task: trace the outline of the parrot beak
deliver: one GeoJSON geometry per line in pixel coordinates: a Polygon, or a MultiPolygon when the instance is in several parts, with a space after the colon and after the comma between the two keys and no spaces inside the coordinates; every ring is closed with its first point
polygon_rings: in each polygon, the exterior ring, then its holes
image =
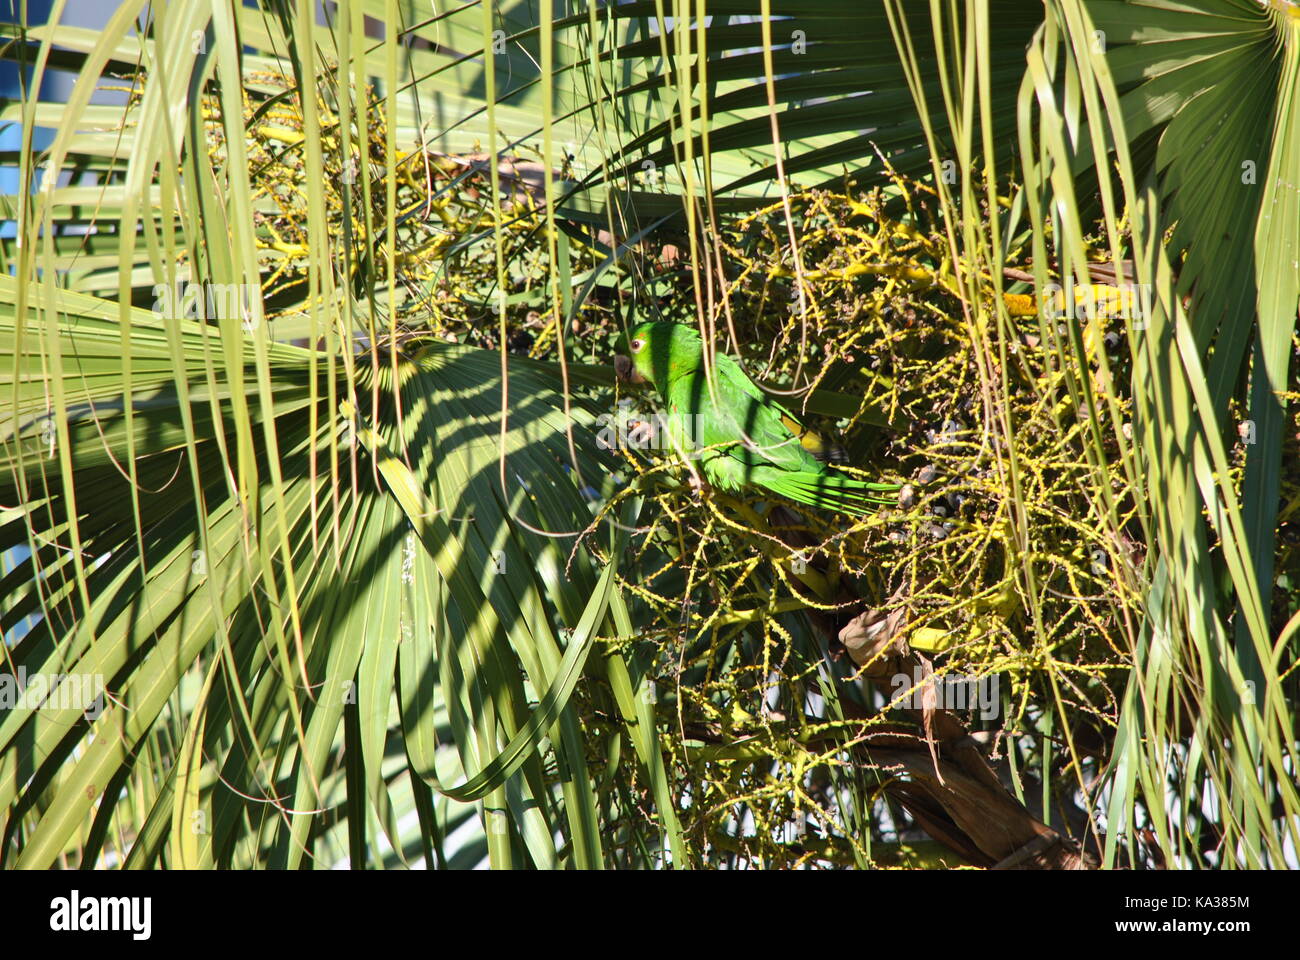
{"type": "Polygon", "coordinates": [[[614,357],[614,365],[617,378],[623,382],[633,384],[641,384],[646,382],[645,378],[633,365],[630,359],[626,356],[619,354],[614,357]]]}

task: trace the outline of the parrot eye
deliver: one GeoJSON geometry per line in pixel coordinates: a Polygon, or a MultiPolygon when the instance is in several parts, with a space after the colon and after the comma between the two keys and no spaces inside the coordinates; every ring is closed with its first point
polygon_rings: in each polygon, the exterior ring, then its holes
{"type": "Polygon", "coordinates": [[[639,338],[631,341],[630,348],[634,353],[640,351],[644,345],[644,340],[639,338]]]}

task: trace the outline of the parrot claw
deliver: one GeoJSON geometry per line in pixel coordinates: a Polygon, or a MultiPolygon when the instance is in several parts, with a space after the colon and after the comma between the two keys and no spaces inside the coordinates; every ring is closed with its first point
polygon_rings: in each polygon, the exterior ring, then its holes
{"type": "Polygon", "coordinates": [[[690,475],[690,486],[693,493],[697,496],[709,496],[712,492],[712,488],[702,475],[692,471],[690,475]]]}

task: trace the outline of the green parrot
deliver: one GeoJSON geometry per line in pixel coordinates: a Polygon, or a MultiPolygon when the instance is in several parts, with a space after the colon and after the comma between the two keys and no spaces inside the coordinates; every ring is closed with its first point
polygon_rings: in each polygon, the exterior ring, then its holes
{"type": "Polygon", "coordinates": [[[653,383],[667,407],[666,429],[671,446],[686,455],[695,451],[707,482],[723,491],[736,491],[754,485],[795,502],[856,515],[876,504],[894,503],[897,499],[882,496],[902,489],[896,484],[863,482],[827,466],[830,451],[817,435],[805,429],[791,413],[757,387],[730,356],[715,354],[713,395],[707,382],[702,339],[693,327],[669,322],[647,322],[634,327],[619,343],[626,355],[616,358],[616,369],[624,380],[653,383]]]}

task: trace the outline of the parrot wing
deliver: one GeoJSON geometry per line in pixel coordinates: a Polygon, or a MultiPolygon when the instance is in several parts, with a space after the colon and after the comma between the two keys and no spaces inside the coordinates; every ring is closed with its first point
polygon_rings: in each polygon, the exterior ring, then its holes
{"type": "Polygon", "coordinates": [[[696,416],[695,430],[698,446],[705,447],[728,444],[718,450],[751,470],[761,465],[768,465],[790,471],[820,472],[825,466],[801,445],[798,438],[783,421],[784,411],[759,391],[730,357],[718,356],[715,395],[711,397],[704,371],[700,369],[675,379],[670,386],[668,400],[675,410],[696,416]]]}
{"type": "Polygon", "coordinates": [[[719,357],[719,376],[734,380],[746,395],[772,408],[777,412],[784,427],[814,458],[823,463],[847,463],[847,456],[843,448],[828,442],[819,434],[805,425],[793,412],[759,387],[746,375],[738,363],[728,356],[719,357]]]}
{"type": "Polygon", "coordinates": [[[711,482],[723,489],[734,490],[753,485],[799,503],[849,514],[859,514],[878,504],[894,502],[894,498],[881,495],[899,490],[896,484],[864,482],[830,469],[808,447],[824,447],[820,437],[804,428],[792,414],[753,383],[734,359],[720,353],[716,358],[716,375],[712,394],[702,365],[676,376],[668,383],[665,398],[677,424],[676,437],[688,447],[711,448],[699,461],[711,482]]]}

